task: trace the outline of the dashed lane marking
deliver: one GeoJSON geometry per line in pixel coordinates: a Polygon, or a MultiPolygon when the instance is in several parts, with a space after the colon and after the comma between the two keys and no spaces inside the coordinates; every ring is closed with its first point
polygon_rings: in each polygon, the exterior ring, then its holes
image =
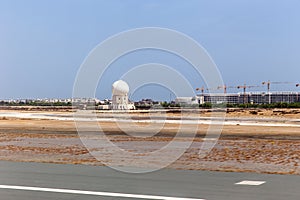
{"type": "Polygon", "coordinates": [[[244,180],[246,181],[242,181],[234,184],[237,185],[245,185],[254,186],[258,186],[263,184],[267,182],[265,181],[254,181],[244,180]]]}

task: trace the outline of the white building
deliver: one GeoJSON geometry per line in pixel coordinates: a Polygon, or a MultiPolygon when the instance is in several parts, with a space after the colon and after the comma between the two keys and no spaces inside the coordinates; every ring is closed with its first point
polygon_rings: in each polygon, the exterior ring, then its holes
{"type": "Polygon", "coordinates": [[[127,83],[126,82],[122,80],[117,80],[119,81],[114,82],[112,86],[112,109],[115,110],[123,110],[134,109],[134,107],[133,103],[129,103],[128,98],[129,87],[127,83]]]}
{"type": "Polygon", "coordinates": [[[193,97],[178,97],[175,99],[175,103],[177,104],[184,105],[191,105],[202,104],[204,99],[202,98],[204,97],[200,97],[197,96],[193,97]]]}

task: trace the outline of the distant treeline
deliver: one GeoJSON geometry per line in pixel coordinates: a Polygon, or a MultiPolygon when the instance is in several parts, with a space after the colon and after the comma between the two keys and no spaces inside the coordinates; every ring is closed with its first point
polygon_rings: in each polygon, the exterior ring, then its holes
{"type": "MultiPolygon", "coordinates": [[[[167,108],[300,108],[300,102],[288,103],[284,102],[280,103],[262,104],[253,104],[249,103],[243,104],[218,104],[206,103],[198,105],[199,104],[189,105],[183,105],[166,102],[162,102],[161,101],[160,106],[156,105],[146,107],[148,108],[148,109],[153,108],[162,108],[160,107],[167,108]]],[[[72,102],[10,102],[0,101],[0,106],[72,106],[72,102]]],[[[86,106],[91,107],[98,106],[92,103],[88,103],[90,104],[85,104],[86,106]]],[[[137,107],[137,109],[145,109],[147,108],[141,107],[137,107]]]]}
{"type": "Polygon", "coordinates": [[[249,104],[251,103],[245,104],[227,104],[227,107],[230,108],[230,107],[235,108],[300,108],[300,102],[289,103],[283,102],[282,103],[278,103],[264,104],[249,104]]]}

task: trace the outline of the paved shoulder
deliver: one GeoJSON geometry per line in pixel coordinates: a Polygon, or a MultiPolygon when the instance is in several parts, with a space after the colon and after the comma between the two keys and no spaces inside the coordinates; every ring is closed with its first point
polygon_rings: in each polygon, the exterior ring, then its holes
{"type": "Polygon", "coordinates": [[[20,200],[27,199],[98,199],[144,199],[203,200],[227,200],[277,199],[294,200],[300,200],[300,194],[299,185],[300,181],[300,176],[274,175],[242,173],[227,173],[203,171],[163,170],[156,172],[144,174],[128,174],[115,171],[109,168],[92,166],[76,165],[68,165],[10,162],[0,162],[0,194],[1,198],[6,199],[20,200]]]}

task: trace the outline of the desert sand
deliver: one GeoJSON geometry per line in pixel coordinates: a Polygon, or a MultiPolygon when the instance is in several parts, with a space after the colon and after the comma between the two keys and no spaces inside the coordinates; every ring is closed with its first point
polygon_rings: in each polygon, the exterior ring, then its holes
{"type": "MultiPolygon", "coordinates": [[[[234,171],[247,172],[289,174],[300,174],[300,121],[299,109],[253,110],[232,109],[227,111],[224,125],[220,136],[212,134],[207,136],[207,131],[211,122],[210,118],[212,115],[210,111],[196,111],[182,113],[174,112],[165,113],[155,112],[151,114],[147,112],[121,113],[111,113],[103,112],[97,113],[98,120],[85,120],[81,122],[92,134],[95,123],[100,124],[105,134],[105,137],[124,150],[131,152],[143,153],[157,150],[172,141],[177,132],[181,122],[183,123],[186,131],[178,139],[184,141],[192,138],[193,142],[180,158],[166,167],[178,169],[199,170],[234,171]],[[204,157],[199,157],[199,152],[203,143],[211,138],[215,143],[213,149],[204,157]],[[130,134],[138,129],[127,127],[129,121],[140,128],[136,137],[130,134]],[[162,127],[153,137],[151,134],[156,124],[162,127]],[[191,134],[194,130],[197,133],[195,137],[191,134]],[[124,124],[126,131],[122,128],[124,124]]],[[[73,113],[69,111],[48,111],[0,110],[0,160],[6,160],[28,162],[39,162],[96,165],[105,165],[106,161],[113,157],[108,153],[99,158],[92,157],[93,151],[105,151],[105,149],[89,149],[82,142],[77,132],[76,125],[72,117],[73,113]]],[[[114,156],[110,163],[119,166],[150,167],[149,160],[135,162],[132,158],[114,156]]],[[[159,162],[165,159],[167,155],[162,155],[154,162],[159,162]]],[[[214,118],[215,123],[221,121],[214,118]]]]}

